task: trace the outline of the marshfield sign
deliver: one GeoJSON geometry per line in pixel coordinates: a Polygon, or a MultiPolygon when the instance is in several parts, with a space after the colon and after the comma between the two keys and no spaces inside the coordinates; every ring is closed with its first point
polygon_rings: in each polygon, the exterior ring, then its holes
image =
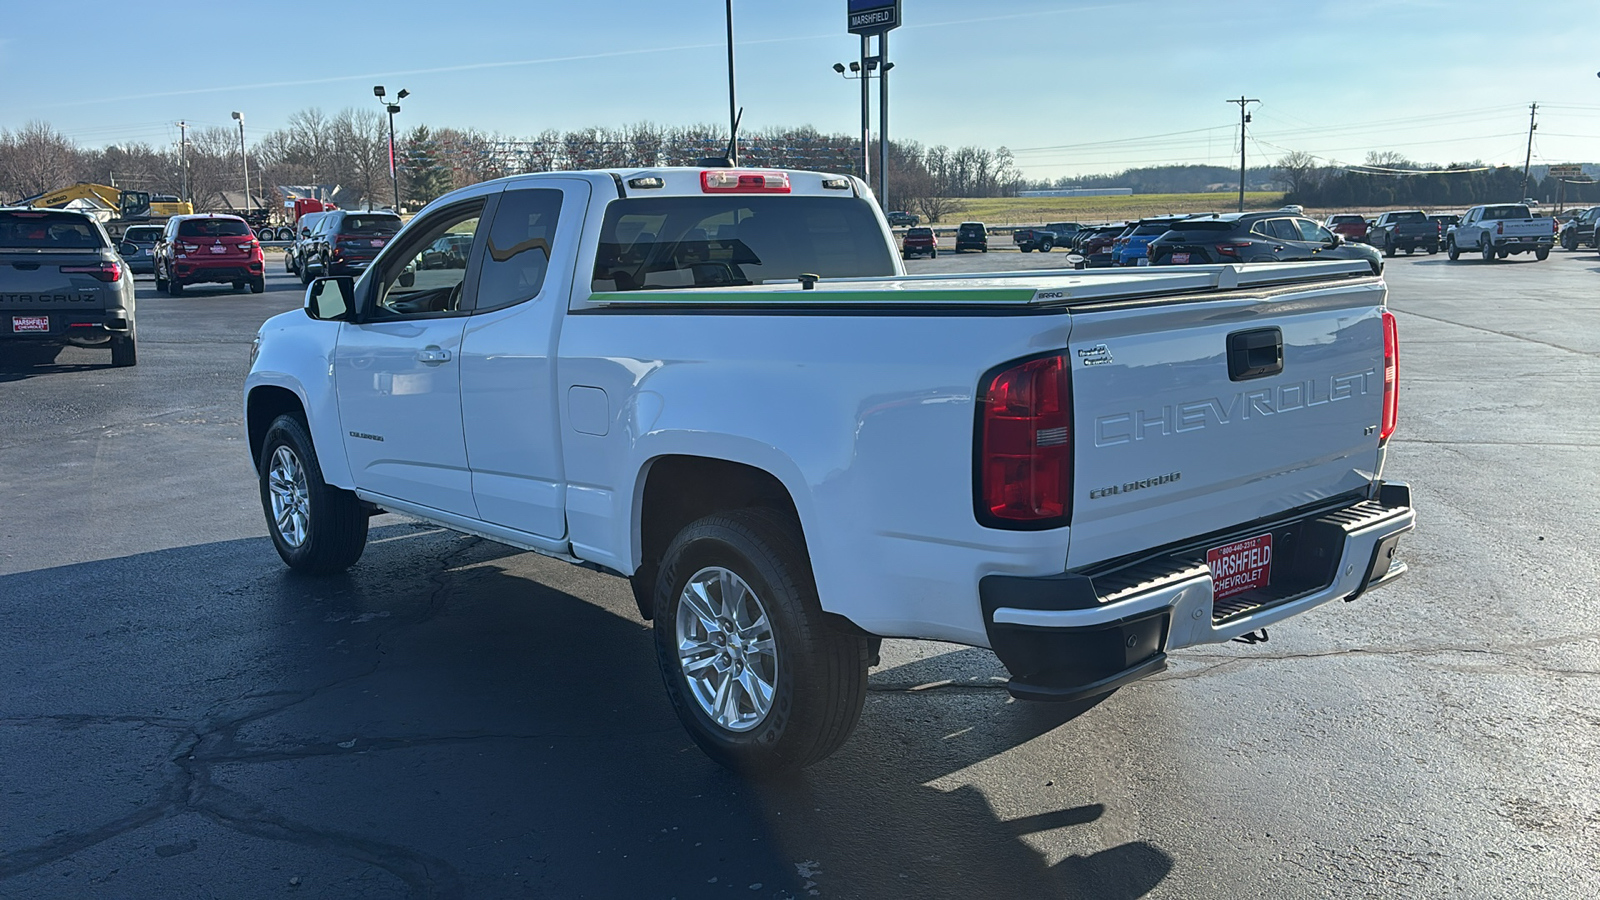
{"type": "Polygon", "coordinates": [[[860,35],[879,34],[900,26],[900,0],[848,0],[848,29],[850,33],[860,35]]]}
{"type": "Polygon", "coordinates": [[[1576,178],[1583,175],[1582,164],[1568,164],[1566,165],[1552,165],[1548,167],[1548,175],[1551,177],[1564,178],[1576,178]]]}

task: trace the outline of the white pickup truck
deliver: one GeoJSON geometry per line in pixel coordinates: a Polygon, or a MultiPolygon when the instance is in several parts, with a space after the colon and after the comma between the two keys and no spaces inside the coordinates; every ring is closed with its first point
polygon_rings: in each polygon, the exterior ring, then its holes
{"type": "Polygon", "coordinates": [[[1549,217],[1535,217],[1526,205],[1520,204],[1476,205],[1465,212],[1458,224],[1451,228],[1446,239],[1448,258],[1453,261],[1458,260],[1462,253],[1479,252],[1485,262],[1503,259],[1512,254],[1534,252],[1538,261],[1547,259],[1554,244],[1557,231],[1555,220],[1549,217]]]}
{"type": "Polygon", "coordinates": [[[660,667],[680,721],[708,755],[737,770],[789,770],[824,758],[847,739],[863,707],[867,673],[882,637],[934,639],[991,648],[1011,671],[1010,692],[1027,700],[1085,700],[1162,670],[1170,651],[1237,638],[1334,599],[1351,600],[1405,572],[1395,548],[1414,522],[1408,487],[1380,478],[1398,407],[1398,344],[1384,284],[1363,261],[908,278],[882,214],[859,179],[798,171],[669,168],[518,176],[454,191],[418,214],[359,278],[320,279],[308,287],[305,308],[266,321],[253,348],[243,406],[271,538],[289,566],[316,573],[344,569],[362,555],[369,514],[385,509],[630,578],[641,615],[653,619],[660,667]]]}

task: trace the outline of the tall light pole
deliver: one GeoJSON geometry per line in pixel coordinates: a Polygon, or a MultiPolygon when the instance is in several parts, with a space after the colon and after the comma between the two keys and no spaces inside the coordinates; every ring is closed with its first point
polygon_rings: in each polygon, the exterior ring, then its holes
{"type": "Polygon", "coordinates": [[[731,165],[738,166],[737,136],[738,120],[736,98],[732,4],[732,0],[726,0],[727,53],[728,58],[729,105],[730,115],[730,138],[728,158],[731,165]]]}
{"type": "Polygon", "coordinates": [[[831,67],[846,80],[861,80],[861,142],[860,177],[865,182],[870,182],[870,160],[871,156],[870,139],[870,81],[878,64],[876,58],[867,56],[868,48],[868,37],[862,36],[862,58],[860,62],[852,61],[847,67],[842,63],[836,63],[831,67]]]}
{"type": "MultiPolygon", "coordinates": [[[[394,115],[402,111],[398,102],[388,102],[385,97],[385,89],[383,85],[374,86],[374,94],[385,107],[388,114],[389,130],[389,143],[388,154],[394,201],[394,209],[395,213],[400,213],[400,202],[398,188],[397,166],[395,146],[394,115]]],[[[406,98],[409,94],[408,90],[402,88],[396,96],[396,101],[406,98]]]]}
{"type": "Polygon", "coordinates": [[[1245,129],[1251,119],[1246,109],[1248,103],[1260,103],[1260,99],[1248,98],[1242,95],[1239,99],[1224,101],[1231,103],[1236,103],[1240,106],[1241,118],[1240,143],[1240,173],[1238,211],[1244,212],[1246,167],[1245,154],[1245,129]]]}
{"type": "Polygon", "coordinates": [[[231,114],[233,119],[237,120],[239,124],[239,131],[244,180],[244,202],[246,214],[250,213],[251,202],[248,173],[248,162],[246,150],[244,130],[244,117],[242,113],[234,110],[231,114]]]}

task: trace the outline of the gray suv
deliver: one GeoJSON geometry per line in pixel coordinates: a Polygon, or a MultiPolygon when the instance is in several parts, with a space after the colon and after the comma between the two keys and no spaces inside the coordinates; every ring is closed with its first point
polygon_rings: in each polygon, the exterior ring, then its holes
{"type": "Polygon", "coordinates": [[[108,347],[114,367],[137,365],[133,278],[100,222],[82,213],[56,209],[0,208],[0,355],[21,343],[108,347]]]}

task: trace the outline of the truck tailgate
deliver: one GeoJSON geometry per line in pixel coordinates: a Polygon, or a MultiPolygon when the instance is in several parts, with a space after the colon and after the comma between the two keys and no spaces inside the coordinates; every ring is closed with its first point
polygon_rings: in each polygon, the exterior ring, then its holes
{"type": "Polygon", "coordinates": [[[1383,396],[1383,306],[1386,290],[1380,281],[1185,300],[1107,305],[1074,310],[1071,345],[1075,464],[1068,567],[1074,568],[1253,522],[1288,510],[1368,488],[1378,465],[1383,396]]]}

